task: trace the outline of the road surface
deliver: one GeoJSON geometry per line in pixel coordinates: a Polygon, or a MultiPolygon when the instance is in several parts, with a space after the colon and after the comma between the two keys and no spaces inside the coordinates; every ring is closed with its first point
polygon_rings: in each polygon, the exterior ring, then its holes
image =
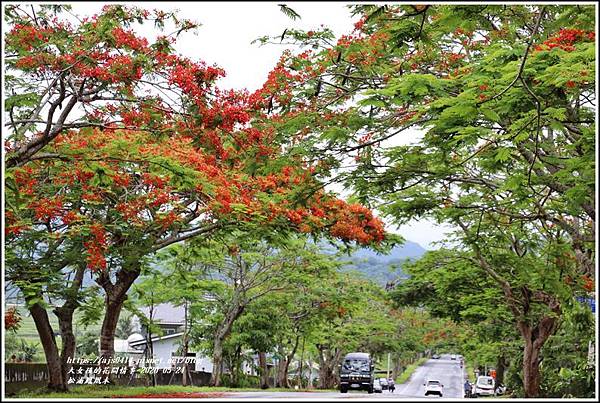
{"type": "Polygon", "coordinates": [[[460,367],[459,360],[451,360],[449,355],[442,355],[440,359],[429,359],[424,365],[417,368],[409,381],[401,385],[397,385],[394,393],[387,391],[370,394],[360,391],[350,391],[344,394],[337,392],[271,392],[267,391],[253,392],[227,392],[223,398],[278,399],[360,399],[379,400],[412,398],[441,399],[437,396],[424,396],[424,383],[429,379],[438,379],[444,386],[444,394],[442,399],[448,398],[452,399],[463,398],[464,371],[460,367]]]}

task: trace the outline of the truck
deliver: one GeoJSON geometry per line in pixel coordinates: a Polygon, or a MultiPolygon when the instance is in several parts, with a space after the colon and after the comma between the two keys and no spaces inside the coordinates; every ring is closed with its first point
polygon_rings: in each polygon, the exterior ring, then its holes
{"type": "Polygon", "coordinates": [[[349,389],[358,390],[364,390],[371,394],[374,390],[374,364],[369,353],[355,352],[354,353],[350,353],[345,356],[340,367],[340,380],[339,385],[341,393],[347,393],[349,389]]]}

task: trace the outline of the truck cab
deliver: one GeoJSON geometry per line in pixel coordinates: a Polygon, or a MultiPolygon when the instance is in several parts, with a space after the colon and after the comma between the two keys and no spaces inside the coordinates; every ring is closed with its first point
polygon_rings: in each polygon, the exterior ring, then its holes
{"type": "Polygon", "coordinates": [[[355,352],[357,353],[350,353],[345,356],[340,367],[340,393],[347,393],[349,389],[360,390],[366,390],[369,394],[373,393],[374,375],[374,364],[369,354],[367,353],[355,352]]]}

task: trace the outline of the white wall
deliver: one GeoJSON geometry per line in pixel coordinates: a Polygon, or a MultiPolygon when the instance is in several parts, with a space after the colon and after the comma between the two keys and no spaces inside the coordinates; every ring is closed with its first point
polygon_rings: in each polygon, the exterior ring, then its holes
{"type": "MultiPolygon", "coordinates": [[[[172,356],[172,352],[176,351],[179,347],[181,337],[174,337],[163,340],[155,341],[153,343],[153,351],[154,353],[153,358],[161,360],[157,365],[157,368],[169,368],[173,365],[168,361],[172,356]]],[[[204,356],[201,352],[196,352],[196,358],[195,371],[202,371],[203,367],[205,372],[212,373],[213,365],[211,358],[204,356]]]]}
{"type": "Polygon", "coordinates": [[[179,338],[174,337],[165,340],[157,341],[153,342],[153,359],[160,359],[156,366],[158,368],[171,368],[172,365],[169,361],[172,355],[171,352],[177,350],[178,346],[179,338]]]}
{"type": "Polygon", "coordinates": [[[196,354],[196,363],[195,370],[198,371],[202,371],[212,373],[213,369],[213,363],[211,359],[205,356],[198,352],[196,354]]]}

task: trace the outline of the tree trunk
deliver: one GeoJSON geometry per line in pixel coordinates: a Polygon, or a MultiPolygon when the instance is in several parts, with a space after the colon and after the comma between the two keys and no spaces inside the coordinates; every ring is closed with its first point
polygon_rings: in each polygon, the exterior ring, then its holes
{"type": "Polygon", "coordinates": [[[50,323],[47,312],[39,303],[34,303],[29,306],[29,310],[33,319],[43,347],[46,359],[49,377],[49,381],[47,386],[50,391],[67,391],[67,385],[62,373],[62,369],[61,360],[53,330],[50,323]]]}
{"type": "Polygon", "coordinates": [[[517,326],[525,342],[523,357],[523,379],[524,397],[529,398],[538,397],[541,379],[539,367],[540,361],[540,352],[548,337],[554,333],[558,325],[558,321],[561,312],[560,305],[557,299],[541,291],[536,291],[532,293],[524,289],[525,301],[534,300],[538,302],[543,302],[549,307],[552,312],[544,317],[533,327],[527,322],[522,320],[518,321],[517,326]]]}
{"type": "Polygon", "coordinates": [[[183,338],[182,342],[183,346],[184,367],[182,377],[182,386],[187,386],[188,376],[189,370],[188,372],[189,367],[186,361],[188,353],[189,348],[188,335],[188,310],[187,301],[185,301],[184,306],[184,329],[183,338]]]}
{"type": "Polygon", "coordinates": [[[504,384],[504,376],[505,370],[508,364],[506,359],[507,358],[501,355],[497,358],[496,375],[496,383],[499,384],[504,384]]]}
{"type": "Polygon", "coordinates": [[[286,362],[287,360],[285,356],[281,356],[281,357],[278,362],[277,369],[277,373],[276,378],[275,387],[285,388],[288,387],[287,384],[286,380],[287,376],[286,369],[287,364],[286,362]]]}
{"type": "Polygon", "coordinates": [[[526,341],[524,350],[523,363],[523,380],[524,394],[526,398],[538,397],[539,393],[540,376],[539,365],[539,350],[534,348],[534,343],[526,341]]]}
{"type": "Polygon", "coordinates": [[[259,361],[260,383],[260,387],[261,389],[265,389],[269,388],[269,384],[268,380],[269,380],[268,368],[266,358],[266,353],[264,352],[259,352],[258,355],[259,361]]]}
{"type": "Polygon", "coordinates": [[[68,372],[71,367],[71,363],[74,357],[76,348],[76,341],[73,329],[73,317],[74,309],[67,308],[63,307],[55,309],[55,313],[58,318],[61,337],[61,370],[63,379],[66,383],[68,379],[68,372]]]}
{"type": "MultiPolygon", "coordinates": [[[[523,356],[523,380],[524,396],[527,398],[539,397],[539,388],[541,380],[541,376],[539,367],[540,361],[540,353],[543,345],[551,333],[548,333],[547,330],[541,330],[539,325],[532,329],[528,326],[520,325],[520,329],[524,332],[525,344],[523,356]]],[[[548,319],[547,317],[543,319],[548,319]]]]}
{"type": "Polygon", "coordinates": [[[124,300],[125,299],[112,300],[108,294],[106,297],[106,310],[100,333],[100,357],[102,358],[101,365],[103,367],[111,366],[109,362],[114,356],[114,341],[117,324],[124,300]]]}
{"type": "Polygon", "coordinates": [[[302,346],[299,364],[298,373],[298,387],[302,389],[303,383],[302,385],[303,365],[304,356],[305,342],[305,336],[303,336],[302,341],[302,346]]]}
{"type": "Polygon", "coordinates": [[[72,365],[71,363],[75,355],[76,349],[76,339],[73,328],[73,319],[75,310],[79,307],[79,292],[83,278],[86,269],[86,265],[80,265],[75,272],[75,276],[66,294],[63,306],[55,308],[54,313],[58,319],[62,345],[61,352],[61,367],[63,380],[68,387],[68,373],[72,365]]]}
{"type": "Polygon", "coordinates": [[[222,344],[226,337],[228,336],[235,321],[242,313],[245,307],[245,303],[240,303],[239,299],[235,298],[231,307],[228,311],[223,321],[217,329],[215,336],[213,347],[213,371],[210,382],[210,386],[220,386],[220,380],[222,373],[223,353],[222,344]]]}
{"type": "Polygon", "coordinates": [[[278,378],[277,382],[279,387],[286,388],[290,388],[290,386],[288,378],[289,366],[295,355],[299,344],[300,337],[300,333],[298,333],[294,341],[292,349],[290,353],[286,355],[281,353],[282,358],[279,363],[278,370],[278,378]]]}
{"type": "Polygon", "coordinates": [[[242,345],[238,344],[232,357],[230,361],[230,365],[229,365],[231,372],[231,387],[238,387],[240,382],[241,374],[240,376],[241,370],[241,353],[242,345]]]}
{"type": "Polygon", "coordinates": [[[223,361],[223,353],[221,341],[220,337],[216,337],[214,341],[213,348],[213,369],[210,382],[210,386],[220,386],[221,382],[222,367],[223,361]]]}
{"type": "MultiPolygon", "coordinates": [[[[517,327],[523,338],[525,343],[523,357],[523,384],[525,398],[538,397],[540,381],[539,360],[539,354],[548,337],[555,332],[561,313],[560,303],[556,297],[542,290],[532,291],[525,286],[519,287],[520,295],[514,292],[508,281],[500,276],[487,261],[483,256],[477,244],[473,242],[472,246],[482,267],[501,287],[508,303],[509,308],[517,320],[517,327]],[[534,302],[547,307],[551,312],[547,315],[543,316],[533,328],[529,323],[531,303],[534,302]]],[[[469,235],[465,225],[458,221],[465,234],[469,235]]]]}
{"type": "Polygon", "coordinates": [[[324,346],[318,346],[319,352],[319,380],[318,389],[333,389],[337,384],[337,380],[335,374],[336,367],[342,351],[336,348],[332,351],[324,346]]]}
{"type": "Polygon", "coordinates": [[[106,272],[101,272],[96,281],[105,290],[105,312],[100,334],[100,364],[101,368],[110,367],[111,361],[114,355],[114,341],[116,329],[121,310],[124,302],[127,298],[127,293],[133,283],[138,277],[141,271],[141,268],[138,263],[130,263],[130,266],[122,267],[116,274],[116,280],[114,284],[111,281],[109,274],[106,272]]]}

